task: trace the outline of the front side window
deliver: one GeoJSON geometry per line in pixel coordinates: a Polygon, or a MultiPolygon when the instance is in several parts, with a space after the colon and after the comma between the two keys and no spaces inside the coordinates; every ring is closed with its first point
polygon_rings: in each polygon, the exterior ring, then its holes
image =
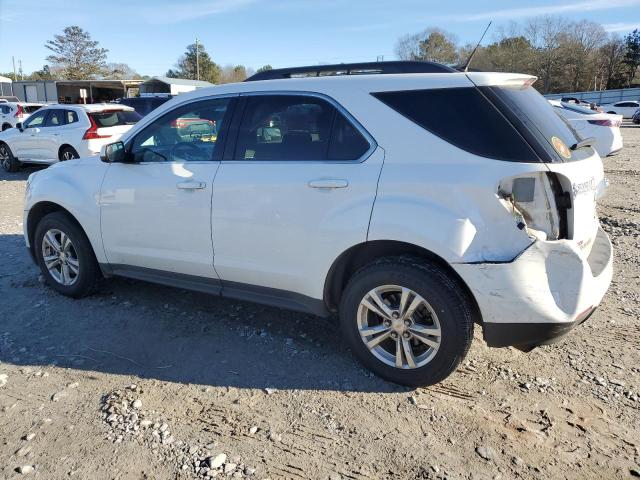
{"type": "Polygon", "coordinates": [[[177,108],[153,122],[138,134],[133,141],[130,152],[135,162],[174,162],[197,161],[210,161],[214,159],[214,152],[219,139],[218,134],[225,120],[229,99],[225,98],[195,102],[177,108]]]}
{"type": "Polygon", "coordinates": [[[45,118],[49,110],[40,110],[29,117],[24,123],[24,129],[29,128],[42,127],[44,123],[45,118]]]}

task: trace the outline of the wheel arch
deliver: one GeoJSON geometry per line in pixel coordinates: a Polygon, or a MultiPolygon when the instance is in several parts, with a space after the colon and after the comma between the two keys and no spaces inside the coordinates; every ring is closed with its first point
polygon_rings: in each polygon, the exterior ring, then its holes
{"type": "Polygon", "coordinates": [[[379,258],[393,256],[412,256],[427,262],[436,264],[447,271],[463,289],[471,304],[477,319],[482,319],[478,304],[472,292],[466,283],[447,261],[431,251],[417,245],[401,241],[387,240],[374,240],[361,243],[351,247],[338,256],[331,266],[325,280],[323,297],[328,310],[332,312],[337,312],[338,307],[342,293],[348,281],[355,272],[365,265],[379,258]]]}
{"type": "Polygon", "coordinates": [[[10,128],[14,128],[13,125],[7,122],[3,123],[1,127],[0,127],[2,131],[6,130],[10,128]]]}
{"type": "Polygon", "coordinates": [[[86,234],[86,232],[75,216],[68,210],[55,202],[46,201],[42,201],[33,205],[28,212],[26,230],[30,250],[34,253],[34,237],[37,226],[41,219],[47,215],[54,212],[59,212],[63,213],[79,228],[86,234]]]}

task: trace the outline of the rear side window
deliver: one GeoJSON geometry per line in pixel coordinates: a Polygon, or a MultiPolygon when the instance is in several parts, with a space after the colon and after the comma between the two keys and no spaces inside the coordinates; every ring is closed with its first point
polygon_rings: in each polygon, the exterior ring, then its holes
{"type": "Polygon", "coordinates": [[[69,124],[78,122],[78,116],[76,112],[74,111],[69,110],[65,110],[66,124],[69,124]]]}
{"type": "Polygon", "coordinates": [[[292,161],[355,160],[361,158],[371,146],[363,136],[333,105],[321,98],[301,95],[263,95],[248,97],[238,135],[234,157],[237,160],[292,161]]]}
{"type": "Polygon", "coordinates": [[[476,155],[501,160],[524,162],[539,162],[540,160],[530,146],[499,111],[474,87],[383,92],[372,94],[377,98],[418,125],[457,147],[476,155]]]}
{"type": "Polygon", "coordinates": [[[49,127],[53,127],[60,126],[64,125],[64,115],[62,110],[55,109],[50,111],[49,115],[46,121],[46,125],[45,126],[49,127]]]}
{"type": "Polygon", "coordinates": [[[89,115],[95,122],[98,128],[105,128],[126,125],[132,125],[138,122],[142,118],[136,111],[122,110],[113,110],[94,113],[89,113],[89,115]]]}

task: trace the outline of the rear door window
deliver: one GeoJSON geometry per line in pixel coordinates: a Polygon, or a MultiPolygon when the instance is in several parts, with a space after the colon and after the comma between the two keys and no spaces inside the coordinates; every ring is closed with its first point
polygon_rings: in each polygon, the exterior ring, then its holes
{"type": "Polygon", "coordinates": [[[372,94],[393,109],[418,125],[459,148],[479,156],[502,160],[524,162],[536,162],[540,161],[536,154],[520,134],[491,102],[475,87],[380,92],[372,94]]]}
{"type": "Polygon", "coordinates": [[[239,129],[234,156],[234,160],[280,161],[302,161],[355,160],[360,159],[370,148],[369,143],[359,131],[332,105],[327,101],[317,97],[302,95],[259,95],[247,97],[247,102],[239,129]]]}
{"type": "Polygon", "coordinates": [[[23,106],[23,109],[26,113],[31,114],[41,108],[41,106],[37,105],[30,105],[26,106],[23,106]]]}
{"type": "Polygon", "coordinates": [[[54,109],[49,111],[50,113],[46,121],[46,125],[44,126],[50,127],[54,127],[63,126],[65,123],[64,113],[63,110],[54,109]]]}
{"type": "Polygon", "coordinates": [[[70,110],[65,110],[66,124],[69,124],[76,123],[79,121],[78,117],[77,112],[70,110]]]}
{"type": "Polygon", "coordinates": [[[139,121],[142,117],[137,112],[128,110],[108,110],[108,111],[89,113],[89,115],[95,122],[98,128],[104,128],[127,125],[133,125],[139,121]]]}

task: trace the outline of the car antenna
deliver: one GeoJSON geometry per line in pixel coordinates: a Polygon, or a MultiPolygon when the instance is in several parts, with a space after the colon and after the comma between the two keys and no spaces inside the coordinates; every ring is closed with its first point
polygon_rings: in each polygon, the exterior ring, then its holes
{"type": "Polygon", "coordinates": [[[457,69],[464,72],[467,72],[475,54],[486,34],[492,23],[492,21],[490,21],[477,44],[469,56],[466,62],[457,69]]]}

